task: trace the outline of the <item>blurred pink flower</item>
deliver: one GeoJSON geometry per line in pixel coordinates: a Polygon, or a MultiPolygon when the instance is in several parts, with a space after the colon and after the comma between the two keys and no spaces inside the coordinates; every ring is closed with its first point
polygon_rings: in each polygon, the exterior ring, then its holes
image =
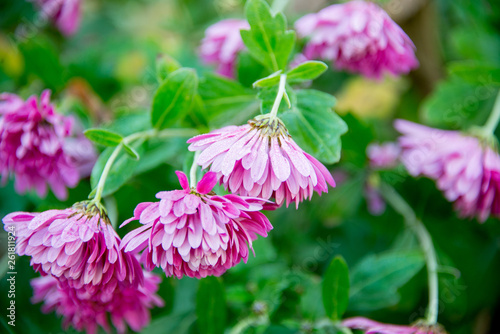
{"type": "Polygon", "coordinates": [[[72,287],[79,288],[85,286],[89,289],[99,290],[104,288],[112,291],[119,282],[135,286],[143,281],[142,270],[139,263],[135,257],[120,250],[120,239],[114,230],[104,212],[95,205],[87,202],[81,202],[68,209],[60,210],[50,210],[40,213],[15,212],[9,214],[3,218],[4,228],[10,231],[13,226],[16,233],[17,241],[16,250],[18,255],[24,255],[31,256],[31,263],[37,271],[57,277],[66,278],[72,287]]]}
{"type": "Polygon", "coordinates": [[[435,334],[444,333],[443,331],[427,326],[406,326],[387,324],[377,322],[366,318],[360,317],[355,317],[343,320],[342,325],[349,328],[362,330],[366,334],[435,334]]]}
{"type": "Polygon", "coordinates": [[[267,202],[261,199],[234,195],[219,196],[210,192],[217,182],[216,174],[212,172],[205,174],[195,189],[190,187],[186,175],[181,172],[176,172],[183,190],[178,190],[161,192],[156,195],[160,202],[138,204],[134,212],[134,217],[126,221],[122,226],[133,220],[139,220],[143,226],[130,232],[123,238],[122,247],[126,252],[137,252],[144,250],[140,259],[150,271],[156,266],[161,267],[169,277],[173,275],[179,278],[186,276],[199,278],[211,275],[219,276],[242,260],[246,263],[248,256],[248,247],[252,248],[252,241],[256,239],[258,234],[265,237],[272,227],[265,215],[260,212],[267,202]]]}
{"type": "Polygon", "coordinates": [[[302,37],[310,37],[304,51],[305,56],[310,59],[319,58],[333,61],[336,68],[358,73],[370,78],[379,78],[386,72],[396,75],[407,73],[419,65],[414,53],[415,46],[406,34],[389,16],[384,10],[374,3],[365,1],[350,1],[343,4],[337,4],[327,7],[316,13],[306,15],[297,21],[295,25],[298,35],[302,37]]]}
{"type": "Polygon", "coordinates": [[[61,32],[63,34],[67,36],[74,34],[78,28],[80,23],[81,9],[81,0],[31,0],[39,7],[42,17],[52,20],[57,27],[61,32]]]}
{"type": "Polygon", "coordinates": [[[448,200],[455,203],[455,207],[462,217],[477,217],[480,222],[484,221],[491,215],[500,217],[500,156],[492,148],[475,137],[465,135],[457,131],[448,131],[431,128],[404,120],[396,120],[394,125],[397,130],[403,134],[398,140],[402,149],[402,161],[411,175],[416,176],[422,175],[435,180],[438,188],[442,191],[448,200]]]}
{"type": "Polygon", "coordinates": [[[200,50],[200,56],[205,63],[217,65],[216,73],[231,78],[235,78],[235,69],[238,53],[244,49],[245,47],[240,34],[240,30],[249,29],[249,25],[246,20],[227,19],[218,22],[207,28],[205,35],[201,43],[200,50]]]}
{"type": "Polygon", "coordinates": [[[335,187],[335,181],[325,166],[298,146],[291,137],[282,121],[269,115],[261,115],[242,126],[230,126],[188,139],[190,151],[202,151],[196,162],[204,168],[210,165],[210,170],[217,173],[218,178],[223,185],[233,193],[267,199],[274,197],[279,207],[286,201],[287,206],[294,201],[297,208],[300,201],[312,197],[314,191],[321,195],[322,192],[328,192],[328,184],[335,187]]]}
{"type": "Polygon", "coordinates": [[[371,143],[367,148],[367,156],[369,160],[370,166],[376,168],[391,168],[395,167],[398,163],[399,156],[401,151],[401,149],[397,143],[390,143],[379,144],[371,143]]]}
{"type": "Polygon", "coordinates": [[[104,302],[93,294],[89,294],[84,288],[76,289],[71,287],[63,280],[59,280],[52,276],[39,277],[31,280],[31,285],[34,291],[32,302],[36,303],[43,302],[42,310],[45,314],[54,311],[63,318],[63,324],[66,329],[71,325],[78,331],[85,331],[89,334],[96,334],[100,325],[107,332],[111,331],[108,321],[108,316],[119,334],[127,333],[127,325],[134,331],[138,332],[150,322],[150,309],[155,306],[163,306],[163,300],[156,294],[161,277],[144,272],[144,283],[137,286],[119,284],[114,290],[110,299],[104,302]]]}
{"type": "Polygon", "coordinates": [[[374,187],[368,182],[364,187],[364,194],[367,204],[368,211],[374,216],[378,216],[384,213],[386,209],[386,203],[384,199],[381,195],[378,189],[374,187]]]}
{"type": "Polygon", "coordinates": [[[25,102],[15,95],[6,93],[0,94],[0,174],[4,184],[10,174],[15,176],[15,187],[17,192],[22,193],[34,188],[40,197],[45,197],[49,186],[57,197],[62,200],[66,199],[68,194],[67,187],[75,187],[80,178],[88,176],[97,156],[92,144],[83,136],[72,138],[74,119],[56,113],[53,106],[50,102],[50,91],[46,90],[41,95],[39,102],[34,95],[25,102]],[[83,155],[77,153],[71,146],[77,147],[80,152],[85,151],[83,155]],[[71,140],[76,142],[73,145],[69,144],[71,140]]]}

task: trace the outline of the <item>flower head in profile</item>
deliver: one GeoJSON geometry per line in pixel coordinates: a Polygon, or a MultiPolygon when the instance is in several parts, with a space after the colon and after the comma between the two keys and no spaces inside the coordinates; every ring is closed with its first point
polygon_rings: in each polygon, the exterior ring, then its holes
{"type": "Polygon", "coordinates": [[[79,289],[69,286],[65,280],[60,280],[50,275],[37,278],[31,280],[31,285],[34,291],[32,302],[36,303],[43,302],[42,310],[45,314],[54,311],[63,318],[64,327],[72,326],[79,331],[85,330],[87,334],[97,334],[99,326],[108,332],[111,330],[108,319],[110,319],[113,326],[119,334],[127,333],[127,324],[133,331],[140,332],[151,320],[150,309],[155,306],[163,306],[163,300],[156,294],[161,278],[149,273],[144,273],[144,282],[136,286],[120,284],[114,289],[110,299],[104,301],[95,294],[89,294],[84,287],[79,289]]]}
{"type": "Polygon", "coordinates": [[[287,206],[294,201],[298,207],[299,202],[312,197],[315,190],[319,195],[323,192],[328,192],[328,184],[334,187],[335,182],[329,171],[320,162],[300,148],[289,134],[283,122],[279,118],[268,115],[259,116],[242,126],[230,126],[205,134],[194,137],[188,140],[190,151],[202,151],[196,162],[204,168],[210,167],[210,171],[216,172],[218,178],[223,185],[233,193],[267,199],[274,197],[277,205],[281,206],[286,201],[287,206]]]}
{"type": "Polygon", "coordinates": [[[359,317],[354,317],[342,321],[342,325],[349,328],[354,329],[362,330],[366,334],[445,334],[446,332],[438,325],[430,326],[423,324],[422,325],[418,324],[411,326],[407,326],[388,324],[380,323],[367,318],[359,317]]]}
{"type": "Polygon", "coordinates": [[[78,28],[80,23],[81,9],[81,0],[32,0],[39,8],[41,17],[52,20],[61,33],[67,36],[74,34],[78,28]]]}
{"type": "Polygon", "coordinates": [[[310,37],[303,53],[310,59],[320,58],[333,61],[336,68],[358,73],[370,78],[379,78],[386,72],[395,75],[407,73],[419,65],[414,53],[415,46],[406,34],[389,16],[382,8],[372,2],[356,0],[341,4],[335,4],[325,8],[317,13],[309,14],[298,20],[295,25],[298,35],[304,37],[310,37]]]}
{"type": "Polygon", "coordinates": [[[422,175],[435,180],[438,188],[442,191],[448,200],[455,203],[455,207],[462,217],[476,217],[480,221],[485,221],[490,215],[500,217],[500,156],[496,150],[476,137],[466,135],[457,131],[448,131],[431,128],[411,122],[397,119],[394,126],[403,135],[398,139],[402,150],[402,161],[409,173],[414,176],[422,175]]]}
{"type": "Polygon", "coordinates": [[[41,95],[40,100],[33,96],[24,101],[15,95],[6,93],[0,94],[0,174],[4,184],[10,175],[15,175],[15,187],[17,192],[22,193],[34,188],[40,197],[45,197],[49,186],[57,197],[62,200],[67,198],[67,188],[76,186],[81,177],[88,176],[89,168],[81,169],[82,164],[91,165],[96,161],[96,154],[94,148],[84,137],[72,138],[73,119],[56,113],[53,106],[50,102],[50,91],[46,90],[41,95]],[[80,153],[76,155],[74,150],[68,146],[67,140],[76,140],[76,146],[80,147],[80,153]]]}
{"type": "Polygon", "coordinates": [[[190,188],[186,175],[181,172],[176,172],[183,190],[161,192],[156,195],[161,201],[152,203],[141,203],[136,207],[133,218],[129,219],[125,224],[132,220],[139,220],[142,226],[130,232],[123,238],[122,247],[126,252],[143,252],[141,258],[146,268],[150,270],[156,266],[162,268],[168,276],[175,276],[179,278],[186,276],[199,278],[211,275],[219,276],[242,260],[246,263],[249,253],[248,247],[252,248],[252,242],[259,235],[266,237],[272,226],[264,214],[260,212],[267,202],[257,198],[232,195],[218,196],[211,192],[217,181],[216,174],[211,172],[205,174],[195,188],[190,188]]]}
{"type": "Polygon", "coordinates": [[[138,261],[135,257],[120,250],[119,246],[121,241],[108,220],[103,208],[88,202],[81,202],[68,209],[60,210],[50,210],[40,213],[15,212],[3,217],[4,228],[10,231],[15,229],[17,240],[16,250],[18,255],[26,255],[31,257],[31,263],[35,269],[45,274],[50,274],[56,277],[67,280],[69,285],[76,288],[80,288],[84,286],[88,289],[101,290],[111,292],[120,281],[133,286],[142,282],[143,278],[142,270],[138,261]]]}
{"type": "Polygon", "coordinates": [[[209,27],[205,32],[205,36],[201,43],[200,50],[200,56],[205,63],[217,65],[216,73],[233,79],[235,75],[235,69],[238,53],[245,48],[243,41],[240,34],[240,30],[249,29],[249,25],[246,20],[231,19],[227,19],[218,22],[209,27]]]}

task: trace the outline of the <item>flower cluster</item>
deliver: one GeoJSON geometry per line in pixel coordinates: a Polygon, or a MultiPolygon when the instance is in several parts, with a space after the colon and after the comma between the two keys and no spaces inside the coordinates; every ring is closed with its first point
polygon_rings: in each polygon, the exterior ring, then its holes
{"type": "MultiPolygon", "coordinates": [[[[321,59],[333,61],[336,68],[362,74],[364,77],[379,79],[386,73],[394,75],[405,74],[418,67],[419,63],[415,55],[415,46],[408,36],[390,17],[385,11],[376,4],[368,1],[355,0],[340,4],[331,5],[316,13],[305,15],[294,24],[299,37],[308,38],[304,51],[296,56],[291,65],[293,67],[309,59],[321,59]]],[[[217,22],[206,29],[200,48],[200,57],[205,63],[217,65],[217,73],[231,78],[235,77],[236,60],[239,52],[246,48],[240,35],[240,30],[250,28],[246,20],[228,19],[217,22]]]]}
{"type": "Polygon", "coordinates": [[[80,23],[81,9],[81,0],[32,0],[39,8],[41,17],[52,20],[62,34],[68,36],[74,34],[78,28],[80,23]]]}
{"type": "Polygon", "coordinates": [[[310,37],[303,53],[307,58],[312,59],[318,58],[333,61],[336,68],[342,69],[361,74],[369,78],[379,78],[386,72],[395,75],[406,73],[419,65],[414,53],[415,47],[410,39],[405,33],[389,16],[384,10],[374,3],[365,1],[350,1],[343,4],[337,4],[327,7],[316,13],[307,15],[298,20],[295,25],[298,35],[304,37],[310,37]]]}
{"type": "Polygon", "coordinates": [[[65,281],[59,280],[52,276],[43,276],[32,280],[31,284],[34,291],[32,302],[36,303],[43,302],[42,311],[46,313],[54,311],[63,318],[66,329],[71,325],[79,331],[85,330],[89,334],[97,333],[99,325],[110,333],[110,327],[108,321],[108,314],[115,329],[121,334],[127,332],[127,324],[133,331],[139,331],[150,322],[150,314],[149,309],[155,306],[163,306],[163,300],[156,295],[161,278],[145,272],[143,284],[137,286],[119,285],[107,299],[103,300],[99,293],[95,294],[91,293],[83,287],[79,289],[72,287],[65,281]]]}
{"type": "Polygon", "coordinates": [[[480,139],[457,131],[448,131],[431,128],[404,120],[397,120],[394,125],[397,130],[403,134],[399,139],[399,143],[402,149],[402,161],[411,175],[416,176],[422,175],[435,180],[438,187],[449,201],[455,202],[455,206],[462,217],[472,217],[476,216],[479,221],[484,221],[491,215],[500,217],[500,156],[494,149],[480,139]]]}
{"type": "Polygon", "coordinates": [[[9,175],[15,175],[15,186],[18,193],[23,193],[31,189],[35,189],[40,197],[45,197],[49,186],[59,199],[65,199],[67,195],[67,187],[74,187],[82,177],[88,176],[90,172],[89,166],[95,162],[96,156],[95,150],[88,140],[81,136],[77,137],[72,137],[74,119],[56,113],[53,106],[50,102],[50,92],[46,90],[41,95],[40,100],[33,96],[24,101],[16,95],[6,93],[0,94],[0,174],[4,183],[5,183],[9,175]]]}
{"type": "Polygon", "coordinates": [[[120,248],[121,241],[108,220],[103,208],[91,202],[82,202],[63,210],[51,210],[41,213],[14,212],[3,218],[4,229],[16,231],[17,243],[16,250],[19,255],[31,256],[31,263],[36,270],[41,272],[44,277],[37,279],[32,282],[35,292],[34,302],[45,301],[44,312],[54,310],[63,317],[66,324],[71,324],[78,330],[86,329],[87,333],[95,333],[98,325],[107,328],[107,312],[121,334],[126,331],[125,320],[133,330],[139,330],[149,322],[149,308],[155,305],[161,305],[161,299],[154,294],[158,288],[159,278],[144,273],[138,261],[133,255],[123,252],[120,248]]]}
{"type": "Polygon", "coordinates": [[[122,246],[126,252],[136,252],[144,250],[141,257],[146,268],[150,270],[157,266],[162,268],[168,277],[172,275],[180,278],[186,276],[199,278],[211,275],[219,276],[242,260],[246,263],[248,256],[248,246],[252,248],[252,242],[259,235],[266,237],[272,227],[265,215],[260,212],[267,202],[257,198],[232,195],[219,196],[210,192],[217,182],[216,174],[212,172],[206,173],[195,188],[190,188],[186,175],[181,172],[176,172],[182,189],[157,193],[160,202],[139,204],[135,210],[134,217],[124,223],[125,224],[132,220],[139,220],[143,226],[131,232],[124,237],[122,246]]]}
{"type": "Polygon", "coordinates": [[[274,197],[279,207],[286,201],[287,206],[294,201],[298,207],[299,202],[312,197],[314,190],[319,194],[328,191],[328,184],[335,187],[335,181],[327,169],[320,162],[300,148],[290,136],[284,124],[279,118],[268,115],[261,115],[242,126],[230,126],[202,135],[197,136],[189,140],[189,151],[202,151],[196,162],[204,168],[210,167],[210,171],[216,172],[221,183],[232,192],[245,196],[252,196],[267,199],[274,197]]]}

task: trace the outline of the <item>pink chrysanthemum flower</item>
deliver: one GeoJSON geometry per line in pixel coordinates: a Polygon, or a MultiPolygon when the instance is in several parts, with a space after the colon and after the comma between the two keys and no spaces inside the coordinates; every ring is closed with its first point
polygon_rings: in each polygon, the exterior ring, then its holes
{"type": "Polygon", "coordinates": [[[163,306],[163,300],[156,294],[161,279],[157,276],[144,272],[144,283],[137,286],[133,286],[120,284],[113,292],[112,298],[104,302],[89,293],[87,298],[81,298],[82,293],[77,289],[71,287],[51,275],[32,279],[31,284],[34,291],[32,302],[36,303],[43,302],[42,311],[48,313],[55,311],[58,315],[63,317],[63,324],[66,329],[71,325],[78,331],[85,331],[89,334],[96,334],[100,325],[107,333],[111,331],[108,321],[108,317],[119,334],[127,333],[127,324],[133,331],[140,332],[151,320],[150,309],[155,306],[163,306]]]}
{"type": "Polygon", "coordinates": [[[15,187],[17,192],[22,193],[34,188],[40,197],[45,197],[49,186],[57,197],[62,200],[67,198],[67,187],[75,187],[80,178],[88,176],[89,168],[81,169],[84,164],[89,165],[95,162],[96,154],[92,145],[84,137],[72,138],[73,119],[56,113],[53,106],[50,102],[50,91],[46,90],[41,95],[39,102],[34,95],[25,102],[15,95],[6,93],[0,94],[0,174],[3,182],[6,182],[9,175],[15,175],[15,187]],[[73,150],[68,145],[67,140],[75,140],[80,148],[86,147],[85,159],[81,158],[82,154],[75,155],[73,150]]]}
{"type": "Polygon", "coordinates": [[[67,279],[69,284],[77,289],[85,285],[88,289],[112,291],[119,282],[134,285],[141,283],[143,279],[142,270],[139,263],[135,257],[120,250],[120,239],[114,230],[103,210],[94,205],[87,202],[81,202],[68,209],[60,210],[51,210],[40,213],[17,212],[9,214],[3,218],[4,228],[9,231],[15,229],[17,240],[16,250],[18,255],[24,255],[31,256],[31,263],[35,270],[58,277],[67,279]]]}
{"type": "Polygon", "coordinates": [[[359,317],[355,317],[353,318],[345,319],[342,323],[343,326],[353,329],[363,330],[365,334],[444,334],[446,333],[439,325],[429,326],[424,324],[422,325],[407,326],[388,324],[380,323],[367,318],[359,317]]]}
{"type": "Polygon", "coordinates": [[[179,278],[186,276],[199,278],[211,275],[219,276],[242,260],[246,263],[249,252],[248,247],[252,248],[252,241],[257,238],[257,234],[265,237],[272,227],[265,215],[260,212],[267,202],[260,199],[233,195],[218,196],[210,192],[217,182],[216,173],[207,172],[195,188],[190,188],[185,173],[176,172],[183,190],[161,192],[156,195],[160,202],[138,204],[134,212],[134,217],[124,222],[123,226],[132,220],[138,220],[144,225],[130,232],[123,238],[122,247],[127,252],[138,252],[145,249],[140,258],[149,271],[156,266],[161,267],[168,276],[174,275],[179,278]]]}
{"type": "Polygon", "coordinates": [[[468,136],[457,131],[448,131],[431,128],[411,122],[397,119],[394,125],[397,130],[403,134],[399,141],[402,151],[402,161],[411,175],[416,176],[422,175],[435,180],[438,187],[449,201],[455,202],[455,206],[462,217],[477,217],[479,221],[484,221],[491,215],[500,217],[500,156],[496,151],[476,137],[468,136]]]}
{"type": "Polygon", "coordinates": [[[373,143],[368,146],[366,151],[369,161],[370,167],[379,168],[391,168],[395,167],[398,163],[401,149],[397,143],[388,142],[390,143],[378,144],[373,143]]]}
{"type": "Polygon", "coordinates": [[[44,18],[52,20],[62,34],[68,36],[74,34],[78,28],[80,23],[81,9],[81,0],[32,0],[40,9],[40,15],[44,18]]]}
{"type": "Polygon", "coordinates": [[[246,20],[231,19],[227,19],[218,22],[209,27],[205,32],[205,36],[200,47],[200,56],[205,63],[217,65],[216,73],[231,78],[235,78],[235,69],[238,53],[245,48],[243,41],[240,34],[240,30],[249,29],[249,25],[246,20]]]}
{"type": "Polygon", "coordinates": [[[407,73],[419,65],[414,53],[415,46],[406,34],[389,16],[382,8],[372,2],[360,1],[350,1],[343,4],[335,4],[323,9],[317,13],[309,14],[298,20],[295,25],[298,35],[310,38],[303,53],[310,59],[320,58],[333,61],[336,68],[358,73],[370,78],[379,78],[386,72],[396,75],[407,73]]]}
{"type": "Polygon", "coordinates": [[[319,194],[328,191],[328,184],[335,187],[335,181],[327,169],[316,159],[302,150],[291,137],[282,121],[278,118],[268,115],[261,115],[242,126],[230,126],[205,134],[194,137],[188,140],[190,151],[202,151],[197,160],[198,164],[205,168],[211,165],[210,170],[216,173],[221,183],[233,193],[266,199],[274,197],[277,205],[281,206],[286,201],[287,207],[290,202],[295,202],[297,207],[300,202],[307,198],[311,198],[315,190],[319,194]]]}

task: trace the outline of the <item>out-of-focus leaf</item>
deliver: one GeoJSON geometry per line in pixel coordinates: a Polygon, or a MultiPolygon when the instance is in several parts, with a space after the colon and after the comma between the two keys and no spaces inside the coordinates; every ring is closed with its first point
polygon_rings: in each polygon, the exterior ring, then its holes
{"type": "Polygon", "coordinates": [[[186,334],[190,333],[189,329],[196,319],[196,315],[192,312],[185,312],[181,313],[176,313],[154,319],[146,328],[141,331],[142,334],[163,334],[167,333],[186,334]]]}
{"type": "Polygon", "coordinates": [[[286,30],[287,26],[286,19],[282,13],[277,13],[274,17],[272,14],[268,4],[263,0],[248,0],[245,6],[245,14],[251,28],[250,30],[242,30],[241,35],[244,42],[252,56],[272,71],[284,70],[288,61],[289,56],[293,48],[295,40],[295,32],[286,30]]]}
{"type": "Polygon", "coordinates": [[[258,112],[259,101],[256,99],[255,92],[242,86],[238,82],[214,75],[208,75],[200,81],[199,93],[203,100],[206,112],[206,118],[210,126],[215,127],[219,127],[223,125],[244,123],[258,112]]]}
{"type": "Polygon", "coordinates": [[[351,271],[351,283],[349,305],[349,310],[356,311],[372,311],[392,306],[398,303],[399,299],[397,289],[402,286],[421,270],[425,263],[423,255],[420,251],[411,251],[390,251],[375,255],[370,255],[361,260],[351,271]]]}
{"type": "Polygon", "coordinates": [[[296,67],[287,72],[287,80],[290,82],[300,82],[307,81],[315,79],[325,72],[329,68],[326,64],[320,61],[307,61],[302,63],[296,67]]]}
{"type": "Polygon", "coordinates": [[[156,74],[159,82],[161,82],[165,80],[168,76],[168,75],[182,67],[180,63],[177,60],[170,56],[165,54],[162,54],[157,57],[156,64],[156,74]]]}
{"type": "Polygon", "coordinates": [[[108,130],[102,129],[89,129],[84,132],[85,136],[92,141],[98,144],[110,147],[113,147],[118,145],[122,142],[123,138],[120,134],[108,130]]]}
{"type": "Polygon", "coordinates": [[[341,144],[340,136],[348,131],[345,122],[338,115],[333,112],[332,108],[335,104],[335,98],[328,94],[313,90],[301,90],[297,92],[297,105],[279,115],[287,127],[293,138],[303,150],[311,154],[321,161],[328,164],[332,164],[336,162],[340,159],[341,144]]]}
{"type": "Polygon", "coordinates": [[[125,143],[123,143],[123,148],[128,155],[132,158],[136,160],[139,160],[140,158],[140,156],[138,152],[133,148],[129,145],[125,143]]]}
{"type": "Polygon", "coordinates": [[[451,74],[459,77],[466,82],[479,85],[483,85],[500,86],[500,66],[496,65],[481,63],[483,62],[467,61],[462,61],[460,62],[455,62],[448,65],[448,69],[451,74]]]}
{"type": "Polygon", "coordinates": [[[38,34],[37,38],[28,39],[19,44],[19,48],[24,57],[25,68],[26,72],[35,74],[37,76],[43,81],[45,87],[58,91],[64,87],[66,80],[66,70],[61,64],[59,57],[59,52],[51,42],[38,34]]]}
{"type": "MultiPolygon", "coordinates": [[[[111,194],[117,190],[133,176],[136,167],[139,161],[130,158],[128,153],[121,149],[113,164],[107,177],[103,193],[102,195],[106,196],[111,194]]],[[[91,184],[92,188],[95,188],[104,169],[105,165],[115,148],[110,147],[102,152],[93,168],[91,175],[91,184]]],[[[137,141],[129,145],[140,155],[144,150],[143,142],[137,141]]]]}
{"type": "Polygon", "coordinates": [[[334,321],[341,319],[348,305],[349,297],[349,271],[346,262],[341,256],[337,256],[332,260],[325,273],[323,278],[322,289],[322,299],[326,314],[334,321]]]}
{"type": "Polygon", "coordinates": [[[465,129],[473,125],[482,125],[487,118],[493,106],[494,99],[499,89],[489,81],[482,84],[475,84],[464,81],[459,78],[452,78],[439,84],[437,88],[432,95],[425,100],[421,110],[423,119],[432,126],[447,127],[457,129],[465,129]]]}
{"type": "Polygon", "coordinates": [[[164,129],[174,124],[189,113],[192,105],[193,99],[196,94],[198,83],[196,72],[192,69],[182,68],[169,75],[158,89],[154,97],[153,101],[151,119],[153,127],[160,129],[164,129]]]}
{"type": "Polygon", "coordinates": [[[243,86],[247,87],[251,87],[254,82],[268,75],[270,72],[266,67],[256,60],[247,52],[242,52],[238,55],[237,64],[237,76],[238,80],[243,86]]]}
{"type": "Polygon", "coordinates": [[[221,282],[217,277],[206,277],[200,281],[196,298],[196,310],[198,326],[200,333],[205,334],[219,334],[224,332],[226,320],[226,307],[224,287],[221,282]]]}

